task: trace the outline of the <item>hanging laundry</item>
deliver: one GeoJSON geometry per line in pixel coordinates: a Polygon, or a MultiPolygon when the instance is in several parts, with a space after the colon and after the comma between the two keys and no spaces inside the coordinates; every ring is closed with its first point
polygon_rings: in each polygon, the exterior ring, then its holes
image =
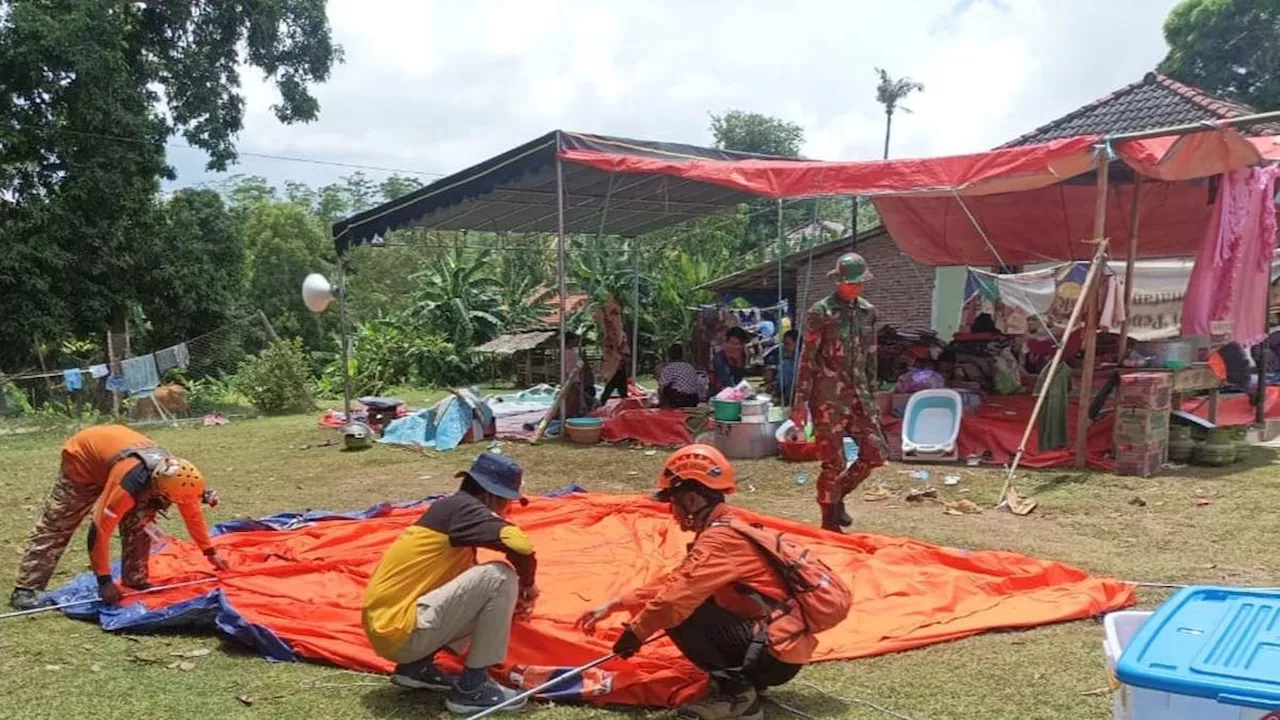
{"type": "Polygon", "coordinates": [[[62,371],[63,373],[64,381],[66,389],[70,392],[75,392],[81,390],[83,386],[82,370],[78,369],[66,369],[62,371]]]}
{"type": "Polygon", "coordinates": [[[123,376],[115,376],[113,375],[108,378],[106,382],[106,387],[109,391],[116,392],[126,392],[128,389],[128,383],[123,376]]]}
{"type": "Polygon", "coordinates": [[[154,354],[148,354],[143,356],[125,359],[122,363],[122,371],[127,383],[127,388],[130,395],[148,393],[159,386],[159,377],[154,354]]]}
{"type": "Polygon", "coordinates": [[[1212,335],[1214,321],[1230,323],[1232,340],[1247,348],[1262,340],[1266,334],[1265,318],[1262,309],[1266,307],[1277,224],[1274,203],[1276,180],[1280,169],[1273,166],[1237,170],[1223,175],[1217,197],[1217,205],[1195,263],[1183,302],[1182,335],[1212,335]]]}
{"type": "Polygon", "coordinates": [[[105,364],[98,364],[89,366],[89,372],[92,378],[99,379],[109,376],[109,367],[105,364]]]}
{"type": "Polygon", "coordinates": [[[174,367],[188,368],[189,362],[189,354],[186,342],[156,352],[154,356],[158,372],[162,373],[174,367]]]}

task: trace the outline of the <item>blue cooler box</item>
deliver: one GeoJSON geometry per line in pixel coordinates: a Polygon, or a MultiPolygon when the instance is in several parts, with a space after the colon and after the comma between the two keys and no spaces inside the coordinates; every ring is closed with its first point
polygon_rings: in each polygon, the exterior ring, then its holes
{"type": "Polygon", "coordinates": [[[1116,667],[1116,677],[1126,685],[1166,693],[1170,699],[1160,707],[1132,708],[1135,717],[1166,718],[1280,718],[1280,590],[1268,590],[1202,586],[1183,589],[1170,598],[1144,623],[1126,647],[1116,667]],[[1189,706],[1198,706],[1193,715],[1186,714],[1189,706]]]}

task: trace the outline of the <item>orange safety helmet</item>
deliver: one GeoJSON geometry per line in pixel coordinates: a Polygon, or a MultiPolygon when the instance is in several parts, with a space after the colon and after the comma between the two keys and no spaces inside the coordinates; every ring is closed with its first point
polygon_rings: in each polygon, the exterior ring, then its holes
{"type": "Polygon", "coordinates": [[[188,460],[176,458],[170,458],[159,466],[152,475],[153,485],[156,492],[166,497],[169,501],[180,504],[190,502],[198,502],[205,491],[206,483],[204,476],[196,466],[188,460]]]}
{"type": "Polygon", "coordinates": [[[671,454],[665,462],[658,481],[658,491],[657,496],[661,499],[666,499],[672,491],[685,482],[695,482],[709,489],[728,494],[736,490],[736,475],[733,466],[717,448],[703,444],[693,444],[685,447],[671,454]]]}

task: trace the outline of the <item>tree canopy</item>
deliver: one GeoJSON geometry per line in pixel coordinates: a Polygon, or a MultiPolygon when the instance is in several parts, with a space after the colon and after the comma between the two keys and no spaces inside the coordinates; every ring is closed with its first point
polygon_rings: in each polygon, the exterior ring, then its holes
{"type": "Polygon", "coordinates": [[[711,128],[717,148],[736,151],[798,158],[804,139],[804,130],[800,125],[765,115],[737,110],[731,110],[719,115],[711,114],[711,128]]]}
{"type": "MultiPolygon", "coordinates": [[[[240,73],[246,68],[263,72],[280,92],[275,114],[283,123],[314,120],[320,107],[308,88],[326,79],[341,50],[331,40],[324,0],[276,0],[251,4],[205,1],[173,3],[121,3],[114,0],[0,0],[0,211],[0,243],[6,250],[0,264],[0,314],[21,320],[0,325],[0,362],[20,362],[36,333],[96,336],[106,326],[143,307],[154,288],[164,284],[166,257],[173,249],[159,241],[166,220],[157,201],[160,179],[173,176],[165,161],[165,142],[175,133],[209,153],[209,167],[220,170],[236,157],[234,139],[244,123],[240,73]]],[[[208,219],[217,214],[211,205],[182,209],[208,219]]],[[[189,283],[169,283],[170,300],[176,287],[198,289],[189,283]]]]}
{"type": "Polygon", "coordinates": [[[1254,106],[1260,110],[1280,109],[1280,0],[1183,0],[1169,14],[1162,29],[1170,50],[1159,66],[1160,71],[1178,80],[1192,84],[1214,94],[1254,106]]]}

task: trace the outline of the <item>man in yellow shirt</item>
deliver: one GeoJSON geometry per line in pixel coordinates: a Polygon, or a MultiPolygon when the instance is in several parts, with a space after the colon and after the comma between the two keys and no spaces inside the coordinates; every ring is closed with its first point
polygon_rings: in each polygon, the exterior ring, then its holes
{"type": "Polygon", "coordinates": [[[512,501],[527,502],[520,493],[523,471],[518,463],[499,454],[483,452],[468,470],[457,474],[463,479],[458,492],[432,503],[426,512],[395,541],[383,557],[367,585],[362,620],[371,646],[381,656],[398,663],[391,680],[400,686],[447,692],[446,705],[451,712],[469,716],[509,699],[517,693],[488,679],[487,667],[500,663],[505,657],[513,617],[528,614],[538,593],[535,584],[536,561],[530,539],[521,529],[503,518],[512,501]],[[433,664],[436,653],[446,647],[459,654],[466,649],[464,672],[458,678],[444,674],[433,664]],[[504,552],[510,564],[495,562],[476,564],[476,549],[480,547],[504,552]]]}

